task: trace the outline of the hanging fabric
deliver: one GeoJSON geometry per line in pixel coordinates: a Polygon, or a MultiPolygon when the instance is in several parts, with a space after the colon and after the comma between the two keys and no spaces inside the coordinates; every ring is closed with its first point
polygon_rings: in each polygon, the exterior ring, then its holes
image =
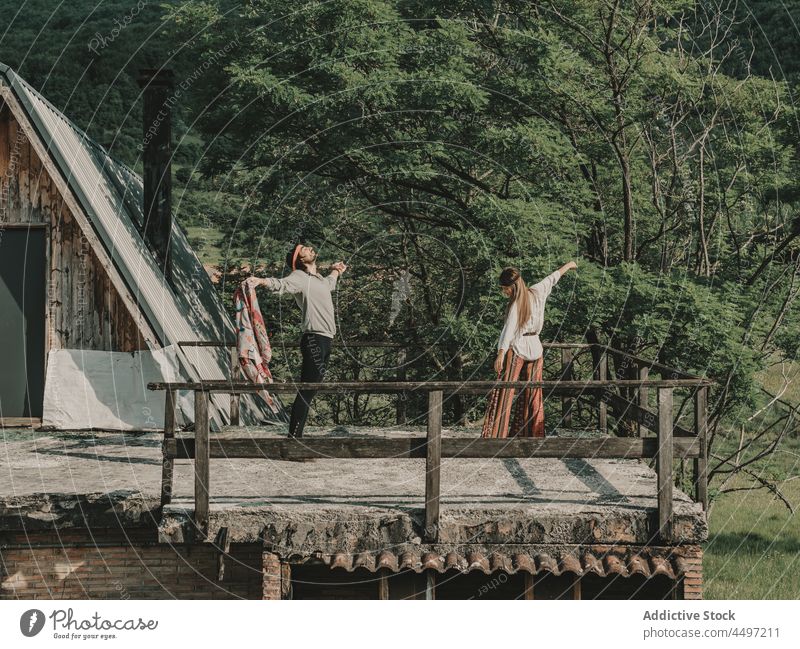
{"type": "MultiPolygon", "coordinates": [[[[237,352],[241,371],[251,382],[256,384],[273,383],[273,378],[268,365],[272,358],[272,351],[263,317],[259,307],[254,283],[248,278],[237,287],[234,293],[234,300],[236,312],[237,338],[237,352]]],[[[259,393],[273,412],[277,414],[279,410],[277,401],[264,389],[259,393]]]]}

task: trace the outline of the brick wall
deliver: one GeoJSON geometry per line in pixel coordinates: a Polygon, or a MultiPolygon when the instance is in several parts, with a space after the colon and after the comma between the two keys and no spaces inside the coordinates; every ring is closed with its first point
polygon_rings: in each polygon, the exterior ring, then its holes
{"type": "Polygon", "coordinates": [[[263,591],[262,595],[264,600],[274,600],[281,599],[281,562],[279,556],[270,552],[264,552],[262,557],[263,577],[263,591]]]}
{"type": "Polygon", "coordinates": [[[687,548],[684,556],[689,568],[684,576],[682,588],[683,592],[683,599],[692,600],[699,600],[703,598],[702,593],[703,579],[702,562],[703,554],[701,546],[692,546],[687,548]]]}
{"type": "MultiPolygon", "coordinates": [[[[164,599],[168,598],[191,599],[291,599],[291,567],[258,543],[232,545],[225,566],[223,581],[218,582],[218,553],[213,547],[196,545],[190,547],[153,544],[151,530],[104,531],[95,530],[90,537],[86,531],[30,534],[0,535],[0,599],[164,599]],[[92,538],[103,545],[98,548],[92,538]]],[[[682,546],[680,551],[686,571],[676,594],[685,599],[702,599],[702,548],[698,546],[682,546]]]]}
{"type": "Polygon", "coordinates": [[[168,598],[191,599],[231,599],[235,598],[258,599],[262,598],[262,549],[260,544],[233,545],[226,561],[223,582],[217,581],[218,570],[217,553],[212,547],[190,547],[163,545],[120,545],[104,547],[13,547],[0,550],[0,599],[163,599],[168,598]]]}

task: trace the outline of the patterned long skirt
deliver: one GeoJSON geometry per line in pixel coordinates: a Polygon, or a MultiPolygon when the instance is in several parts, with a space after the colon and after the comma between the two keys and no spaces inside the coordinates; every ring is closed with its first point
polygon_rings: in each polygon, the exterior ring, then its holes
{"type": "MultiPolygon", "coordinates": [[[[516,436],[529,437],[545,437],[542,388],[524,388],[518,396],[515,388],[497,388],[492,391],[489,398],[481,436],[487,438],[503,438],[516,436]]],[[[543,356],[531,362],[524,360],[510,349],[506,353],[503,372],[499,380],[508,381],[542,381],[543,356]]]]}

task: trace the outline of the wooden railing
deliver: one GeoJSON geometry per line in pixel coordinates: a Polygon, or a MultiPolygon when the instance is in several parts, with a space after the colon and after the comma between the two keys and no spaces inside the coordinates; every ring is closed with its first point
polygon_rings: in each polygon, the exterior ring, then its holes
{"type": "MultiPolygon", "coordinates": [[[[400,381],[406,381],[406,366],[408,350],[413,347],[407,344],[387,341],[346,341],[338,340],[337,344],[346,348],[379,349],[391,349],[397,351],[397,362],[395,380],[400,381]]],[[[183,347],[208,347],[227,348],[229,356],[229,370],[231,380],[236,381],[241,375],[239,366],[238,351],[236,341],[182,341],[177,344],[183,347]]],[[[405,394],[398,393],[395,418],[397,424],[405,424],[407,416],[405,394]]],[[[231,425],[239,425],[240,402],[238,394],[231,394],[230,413],[231,425]]],[[[299,342],[272,339],[271,346],[275,349],[299,349],[299,342]]]]}
{"type": "Polygon", "coordinates": [[[166,391],[166,400],[161,501],[165,505],[171,501],[174,459],[194,459],[195,524],[200,537],[208,533],[210,458],[252,458],[287,460],[346,458],[371,459],[426,458],[425,507],[425,536],[428,543],[437,541],[439,526],[440,476],[441,458],[656,458],[658,523],[654,535],[668,544],[673,537],[673,459],[693,459],[694,465],[693,479],[696,499],[707,510],[707,393],[713,382],[606,347],[597,347],[601,361],[594,369],[593,381],[502,382],[498,381],[442,382],[397,381],[316,383],[271,383],[268,390],[277,393],[295,393],[300,390],[315,390],[321,393],[428,393],[427,435],[401,438],[367,437],[352,438],[214,437],[210,435],[209,394],[226,393],[233,397],[259,391],[263,386],[233,381],[210,381],[148,384],[148,389],[166,391]],[[542,387],[544,400],[554,396],[568,400],[589,395],[597,400],[602,436],[596,438],[570,437],[485,439],[441,438],[444,395],[485,394],[495,388],[519,388],[542,387]],[[194,392],[194,438],[175,438],[176,392],[184,390],[194,392]],[[673,422],[673,390],[691,388],[695,405],[693,430],[684,429],[673,422]],[[607,353],[622,354],[638,365],[639,380],[607,380],[604,361],[607,353]],[[606,435],[605,404],[611,403],[620,418],[638,425],[639,431],[651,431],[656,436],[620,437],[606,435]],[[634,389],[638,403],[630,402],[613,390],[622,388],[634,389]],[[647,408],[647,390],[657,390],[657,411],[647,408]],[[649,379],[649,371],[663,375],[660,381],[649,379]]]}
{"type": "MultiPolygon", "coordinates": [[[[354,341],[336,340],[337,348],[370,349],[386,349],[397,350],[395,380],[399,382],[407,381],[407,362],[409,351],[420,349],[424,346],[386,341],[354,341]]],[[[228,349],[230,380],[235,381],[241,377],[236,341],[182,341],[177,344],[183,347],[211,347],[228,349]]],[[[561,349],[561,357],[562,377],[570,377],[577,350],[590,350],[592,345],[584,343],[542,343],[544,350],[561,349]]],[[[395,421],[399,426],[407,422],[407,393],[400,390],[397,394],[395,421]]],[[[230,394],[230,425],[240,425],[240,394],[230,394]]],[[[271,344],[274,349],[299,349],[299,342],[293,341],[272,340],[271,344]]],[[[566,425],[571,426],[572,400],[562,399],[562,413],[566,425]]],[[[601,404],[600,425],[601,429],[606,430],[605,417],[605,406],[601,404]]]]}

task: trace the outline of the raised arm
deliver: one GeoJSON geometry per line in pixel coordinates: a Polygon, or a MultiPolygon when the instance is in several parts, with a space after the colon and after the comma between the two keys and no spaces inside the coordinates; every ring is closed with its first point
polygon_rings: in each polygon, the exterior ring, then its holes
{"type": "Polygon", "coordinates": [[[548,297],[552,289],[561,277],[563,275],[571,269],[577,269],[577,265],[574,261],[570,261],[546,277],[541,281],[531,287],[538,292],[538,294],[544,298],[548,297]]]}
{"type": "Polygon", "coordinates": [[[563,275],[570,270],[573,269],[577,270],[577,263],[574,261],[570,261],[565,264],[559,269],[559,270],[562,276],[563,275]]]}
{"type": "Polygon", "coordinates": [[[342,262],[337,262],[332,265],[332,269],[328,276],[325,279],[331,291],[335,290],[337,283],[338,277],[346,270],[347,266],[342,262]]]}

